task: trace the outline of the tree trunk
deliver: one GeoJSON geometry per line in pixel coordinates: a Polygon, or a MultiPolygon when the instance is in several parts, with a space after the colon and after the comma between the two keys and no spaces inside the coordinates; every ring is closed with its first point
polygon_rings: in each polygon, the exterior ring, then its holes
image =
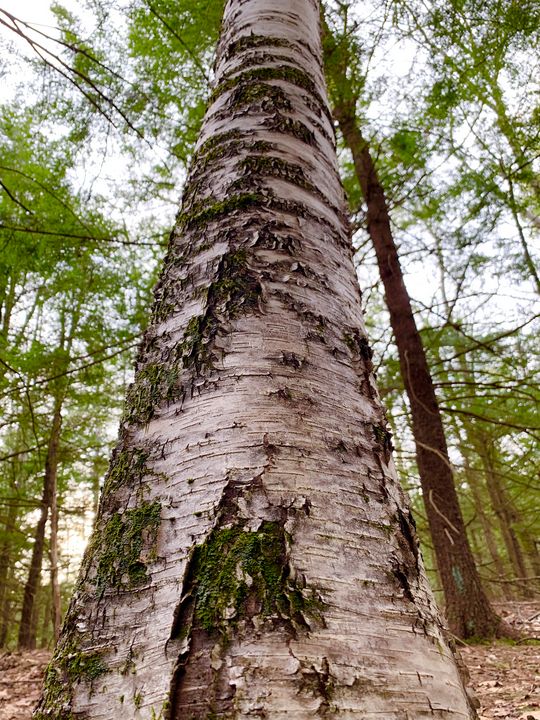
{"type": "Polygon", "coordinates": [[[445,597],[446,613],[451,631],[459,637],[491,637],[501,631],[501,621],[491,607],[481,584],[468,541],[454,483],[441,416],[421,338],[416,325],[393,237],[385,195],[367,144],[359,130],[353,101],[334,106],[334,113],[346,143],[351,150],[356,173],[367,207],[367,227],[375,250],[399,357],[401,374],[410,404],[417,462],[428,522],[445,597]]]}
{"type": "MultiPolygon", "coordinates": [[[[490,558],[498,580],[505,578],[507,574],[502,558],[498,551],[496,538],[493,532],[492,523],[484,508],[484,501],[481,495],[481,487],[474,469],[471,465],[468,448],[460,441],[460,452],[464,461],[465,476],[472,493],[475,511],[478,517],[490,558]]],[[[513,589],[507,586],[501,589],[506,599],[513,598],[513,589]]]]}
{"type": "Polygon", "coordinates": [[[343,194],[338,177],[332,123],[325,96],[319,37],[319,6],[315,0],[230,0],[226,7],[216,65],[216,81],[156,296],[153,319],[140,351],[135,381],[129,392],[121,434],[104,487],[96,527],[35,718],[169,718],[347,718],[469,718],[474,717],[424,573],[414,526],[393,466],[383,410],[376,392],[362,318],[343,194]]]}
{"type": "Polygon", "coordinates": [[[43,609],[43,614],[41,620],[41,625],[39,645],[40,648],[46,648],[51,646],[51,628],[54,622],[52,614],[52,593],[47,592],[45,596],[45,605],[43,609]]]}
{"type": "Polygon", "coordinates": [[[533,593],[527,580],[528,574],[521,547],[515,531],[514,526],[516,512],[512,502],[503,488],[495,470],[490,439],[483,435],[479,435],[475,444],[475,449],[483,464],[488,491],[493,508],[499,522],[503,538],[514,575],[519,581],[515,583],[519,592],[523,597],[532,597],[533,593]]]}
{"type": "Polygon", "coordinates": [[[4,532],[4,538],[0,548],[0,648],[5,646],[8,634],[10,615],[10,593],[9,586],[11,562],[12,544],[12,538],[16,527],[16,523],[18,515],[18,506],[14,503],[9,506],[4,532]]]}
{"type": "Polygon", "coordinates": [[[58,459],[58,448],[62,423],[61,413],[62,399],[56,398],[45,466],[40,516],[36,527],[29,572],[24,591],[18,640],[19,649],[34,649],[36,645],[37,621],[34,605],[40,580],[45,543],[45,532],[53,491],[56,487],[56,479],[58,459]]]}
{"type": "MultiPolygon", "coordinates": [[[[8,591],[4,596],[2,604],[0,608],[0,648],[6,647],[9,643],[9,632],[12,625],[12,619],[13,605],[10,593],[8,587],[8,591]]],[[[15,582],[13,568],[10,568],[8,576],[8,581],[10,584],[15,582]]]]}
{"type": "MultiPolygon", "coordinates": [[[[50,541],[49,545],[50,559],[50,568],[51,590],[53,629],[54,642],[58,640],[60,634],[62,614],[61,607],[61,598],[58,571],[59,558],[58,547],[58,521],[59,517],[57,491],[57,475],[56,471],[52,473],[51,484],[51,501],[50,524],[50,541]]],[[[55,467],[57,466],[57,462],[55,462],[55,467]]]]}
{"type": "Polygon", "coordinates": [[[539,588],[540,572],[540,541],[536,536],[531,534],[528,530],[521,528],[519,531],[519,537],[529,559],[533,574],[536,579],[536,587],[539,588]]]}

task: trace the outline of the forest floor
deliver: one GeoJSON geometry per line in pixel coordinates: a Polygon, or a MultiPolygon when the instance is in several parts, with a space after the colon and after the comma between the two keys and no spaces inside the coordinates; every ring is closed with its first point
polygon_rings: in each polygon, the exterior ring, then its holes
{"type": "MultiPolygon", "coordinates": [[[[480,702],[479,720],[540,720],[540,602],[523,602],[497,604],[497,608],[507,622],[519,632],[523,639],[516,643],[498,642],[488,644],[460,646],[460,651],[470,673],[472,685],[480,702]]],[[[44,671],[50,656],[49,651],[40,650],[24,653],[0,653],[0,720],[30,720],[32,710],[37,700],[44,671]]]]}

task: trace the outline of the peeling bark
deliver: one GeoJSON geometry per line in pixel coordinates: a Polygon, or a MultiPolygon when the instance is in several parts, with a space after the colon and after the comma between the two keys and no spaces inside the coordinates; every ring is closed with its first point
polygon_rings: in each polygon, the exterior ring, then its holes
{"type": "Polygon", "coordinates": [[[425,577],[413,522],[392,463],[389,436],[372,374],[371,353],[366,339],[321,64],[318,3],[313,0],[232,0],[227,4],[216,61],[216,87],[204,123],[156,296],[152,321],[141,348],[116,451],[104,487],[95,530],[35,719],[127,717],[141,719],[280,718],[474,718],[467,694],[425,577]]]}

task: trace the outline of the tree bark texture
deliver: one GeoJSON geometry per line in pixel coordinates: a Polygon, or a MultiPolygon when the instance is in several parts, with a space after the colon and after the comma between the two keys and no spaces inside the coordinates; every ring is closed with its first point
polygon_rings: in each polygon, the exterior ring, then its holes
{"type": "Polygon", "coordinates": [[[417,463],[429,527],[445,597],[446,615],[452,632],[461,638],[494,636],[500,629],[500,620],[491,607],[482,586],[468,541],[465,527],[454,483],[440,411],[420,334],[416,325],[393,237],[386,198],[367,144],[362,136],[355,114],[353,101],[335,107],[334,112],[347,145],[351,150],[356,173],[367,207],[367,228],[374,247],[399,357],[400,369],[411,410],[412,426],[415,441],[417,463]]]}
{"type": "Polygon", "coordinates": [[[51,475],[50,534],[49,550],[50,558],[50,572],[53,628],[53,636],[56,643],[60,634],[62,614],[61,605],[61,596],[59,580],[59,559],[58,536],[59,518],[57,476],[57,460],[55,457],[54,471],[51,475]]]}
{"type": "Polygon", "coordinates": [[[22,649],[32,649],[36,648],[37,624],[37,615],[34,608],[41,574],[45,544],[45,536],[46,526],[52,499],[52,495],[55,491],[58,460],[58,449],[60,438],[62,420],[61,413],[62,399],[57,399],[55,403],[45,465],[40,515],[36,527],[29,572],[24,591],[18,639],[18,646],[22,649]]]}
{"type": "Polygon", "coordinates": [[[395,474],[383,410],[375,388],[354,267],[343,192],[339,182],[332,124],[325,93],[319,35],[319,6],[315,0],[229,0],[216,60],[216,81],[156,296],[152,321],[141,347],[135,381],[129,392],[120,437],[104,487],[96,527],[35,718],[195,718],[354,718],[474,718],[424,573],[413,522],[395,474]]]}

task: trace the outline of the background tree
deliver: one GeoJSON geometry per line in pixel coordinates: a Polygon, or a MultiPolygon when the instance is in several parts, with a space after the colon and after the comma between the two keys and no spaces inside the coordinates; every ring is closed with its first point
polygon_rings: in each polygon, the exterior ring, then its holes
{"type": "Polygon", "coordinates": [[[451,631],[459,637],[488,637],[506,632],[488,600],[481,583],[470,547],[454,483],[442,418],[421,336],[416,324],[391,225],[389,204],[367,141],[363,137],[357,112],[361,89],[360,76],[354,44],[348,36],[346,19],[341,37],[336,39],[328,26],[325,33],[326,68],[330,83],[334,114],[345,143],[352,155],[357,180],[367,209],[366,227],[374,248],[399,358],[401,375],[411,411],[412,430],[416,448],[416,458],[433,547],[444,592],[446,614],[451,631]]]}
{"type": "Polygon", "coordinates": [[[5,559],[1,572],[7,576],[10,566],[15,570],[3,591],[3,643],[11,642],[18,626],[19,647],[35,647],[40,623],[40,588],[44,558],[51,556],[52,609],[58,631],[60,609],[58,534],[67,479],[76,480],[70,491],[89,482],[92,470],[83,468],[88,445],[96,444],[106,453],[106,430],[88,430],[85,426],[101,417],[104,426],[114,407],[117,380],[112,378],[112,367],[118,373],[122,354],[136,343],[140,325],[137,304],[142,288],[140,272],[133,266],[133,249],[128,240],[104,221],[95,205],[75,196],[66,176],[72,158],[70,146],[62,142],[50,143],[37,127],[40,115],[6,110],[1,158],[5,191],[0,200],[3,278],[1,304],[3,321],[0,384],[4,452],[0,487],[6,534],[1,557],[5,559]],[[82,426],[74,433],[75,415],[82,426]],[[20,608],[20,622],[13,620],[20,608]],[[125,287],[129,276],[134,284],[125,287]],[[33,150],[37,138],[40,149],[33,150]]]}

